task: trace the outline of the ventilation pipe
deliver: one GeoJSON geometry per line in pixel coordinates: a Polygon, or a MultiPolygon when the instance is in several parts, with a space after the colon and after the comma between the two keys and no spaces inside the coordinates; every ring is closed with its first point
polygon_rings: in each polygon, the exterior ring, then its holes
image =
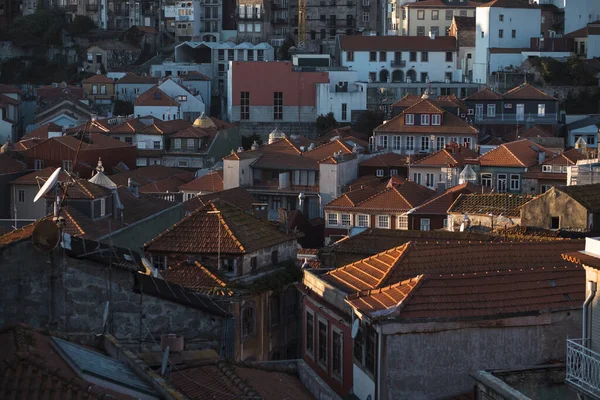
{"type": "Polygon", "coordinates": [[[587,290],[588,294],[583,304],[582,339],[582,345],[586,346],[585,340],[587,339],[587,332],[588,326],[587,328],[588,311],[589,305],[595,296],[596,292],[597,286],[596,282],[592,281],[587,281],[587,290]]]}

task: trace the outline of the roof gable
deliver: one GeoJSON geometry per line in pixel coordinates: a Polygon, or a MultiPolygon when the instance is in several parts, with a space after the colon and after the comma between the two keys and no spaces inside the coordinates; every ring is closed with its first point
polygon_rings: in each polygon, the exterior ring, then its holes
{"type": "Polygon", "coordinates": [[[503,97],[506,101],[507,99],[514,100],[552,100],[556,101],[557,99],[532,86],[532,85],[526,83],[518,86],[504,93],[503,97]]]}
{"type": "Polygon", "coordinates": [[[493,91],[486,87],[483,88],[483,89],[465,98],[464,100],[483,100],[481,101],[490,100],[502,100],[503,98],[501,95],[493,91]]]}
{"type": "Polygon", "coordinates": [[[537,164],[539,160],[538,156],[540,152],[544,153],[549,156],[554,155],[551,151],[527,139],[523,139],[503,144],[480,156],[478,160],[481,166],[493,166],[516,167],[529,167],[537,164]]]}
{"type": "Polygon", "coordinates": [[[556,188],[562,192],[565,193],[579,203],[590,212],[595,213],[600,212],[600,184],[591,184],[589,185],[577,185],[567,186],[556,188]]]}

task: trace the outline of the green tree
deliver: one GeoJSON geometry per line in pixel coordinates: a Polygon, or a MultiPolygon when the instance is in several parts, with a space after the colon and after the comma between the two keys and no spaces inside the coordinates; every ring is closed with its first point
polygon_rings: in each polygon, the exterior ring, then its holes
{"type": "Polygon", "coordinates": [[[255,141],[260,145],[264,142],[263,141],[260,135],[255,133],[252,134],[247,136],[242,136],[242,146],[245,150],[249,150],[255,141]]]}
{"type": "Polygon", "coordinates": [[[86,16],[80,15],[76,15],[72,21],[69,27],[69,32],[73,35],[79,35],[87,33],[92,30],[96,28],[94,21],[90,18],[86,16]]]}
{"type": "Polygon", "coordinates": [[[114,110],[113,114],[116,115],[123,116],[130,115],[134,113],[134,105],[130,102],[122,100],[115,100],[114,105],[114,110]]]}
{"type": "Polygon", "coordinates": [[[58,10],[40,9],[33,14],[18,18],[14,23],[9,32],[12,37],[16,39],[21,39],[28,38],[37,40],[40,45],[53,46],[60,46],[62,43],[61,33],[63,28],[68,27],[67,19],[64,13],[58,10]]]}
{"type": "Polygon", "coordinates": [[[368,110],[361,113],[354,127],[355,130],[362,133],[371,135],[376,127],[382,124],[384,119],[383,112],[379,111],[368,110]]]}
{"type": "Polygon", "coordinates": [[[290,60],[291,58],[290,48],[295,46],[295,42],[292,38],[288,36],[283,43],[281,47],[279,47],[278,52],[278,59],[281,60],[290,60]]]}
{"type": "Polygon", "coordinates": [[[316,127],[319,134],[320,135],[324,134],[337,127],[337,122],[332,111],[329,114],[323,115],[318,116],[316,120],[316,127]]]}

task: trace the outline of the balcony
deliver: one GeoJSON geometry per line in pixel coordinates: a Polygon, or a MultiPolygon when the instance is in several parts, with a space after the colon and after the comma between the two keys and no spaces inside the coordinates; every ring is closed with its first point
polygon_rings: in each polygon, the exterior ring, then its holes
{"type": "Polygon", "coordinates": [[[280,187],[279,180],[264,180],[262,181],[256,181],[250,186],[246,186],[246,189],[251,190],[275,191],[290,192],[295,192],[299,193],[304,192],[319,192],[319,185],[298,185],[290,184],[285,187],[280,187]]]}
{"type": "Polygon", "coordinates": [[[512,113],[497,113],[493,115],[475,113],[475,115],[472,115],[475,123],[484,124],[488,124],[519,123],[523,124],[531,119],[533,123],[544,123],[546,124],[557,123],[559,115],[555,113],[546,113],[543,115],[539,115],[535,113],[527,113],[519,115],[512,113]]]}
{"type": "Polygon", "coordinates": [[[584,339],[567,339],[567,345],[566,368],[566,382],[569,384],[594,398],[600,399],[600,354],[593,351],[584,346],[584,339]]]}
{"type": "Polygon", "coordinates": [[[391,60],[390,63],[391,67],[396,68],[402,68],[406,67],[406,61],[404,60],[391,60]]]}
{"type": "Polygon", "coordinates": [[[247,20],[248,21],[253,21],[262,20],[263,14],[264,13],[253,13],[251,14],[243,14],[239,15],[238,19],[241,21],[247,20]]]}
{"type": "Polygon", "coordinates": [[[97,3],[90,3],[86,4],[86,11],[98,11],[99,7],[97,3]]]}
{"type": "Polygon", "coordinates": [[[283,24],[287,25],[287,20],[283,18],[274,18],[274,19],[273,23],[278,25],[282,25],[283,24]]]}

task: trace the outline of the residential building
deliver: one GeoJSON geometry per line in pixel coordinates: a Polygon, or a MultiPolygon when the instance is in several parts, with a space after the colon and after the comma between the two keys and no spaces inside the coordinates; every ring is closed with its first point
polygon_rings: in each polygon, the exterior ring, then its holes
{"type": "MultiPolygon", "coordinates": [[[[39,191],[40,186],[49,178],[56,168],[54,167],[46,167],[18,177],[10,182],[6,192],[9,198],[9,203],[5,209],[10,213],[9,218],[14,218],[20,220],[27,220],[31,221],[40,219],[48,215],[48,210],[46,202],[42,199],[34,203],[33,200],[39,191]]],[[[61,172],[58,179],[61,183],[69,180],[68,176],[65,172],[61,172]]]]}
{"type": "Polygon", "coordinates": [[[543,194],[535,198],[521,207],[521,225],[551,229],[556,229],[576,231],[598,231],[600,227],[600,209],[597,199],[600,192],[600,184],[593,184],[589,185],[563,186],[552,187],[543,194]]]}
{"type": "Polygon", "coordinates": [[[377,154],[361,162],[359,166],[359,176],[375,176],[381,178],[386,177],[397,176],[402,179],[405,179],[409,177],[408,164],[408,157],[403,155],[392,152],[386,152],[388,153],[377,154]]]}
{"type": "MultiPolygon", "coordinates": [[[[564,152],[564,138],[562,137],[555,136],[552,128],[551,132],[536,125],[534,125],[529,128],[524,127],[517,127],[517,129],[511,133],[504,135],[501,139],[502,142],[509,141],[507,142],[523,139],[527,139],[539,145],[557,153],[564,152]]],[[[500,139],[493,136],[488,136],[489,141],[494,141],[500,139]]]]}
{"type": "Polygon", "coordinates": [[[596,238],[586,238],[585,251],[573,251],[562,255],[564,259],[585,269],[586,281],[585,301],[582,308],[583,320],[581,334],[567,340],[567,348],[566,383],[577,391],[581,397],[594,399],[600,397],[600,387],[595,374],[586,372],[600,364],[600,347],[598,313],[599,301],[597,292],[600,281],[598,260],[600,254],[598,250],[599,242],[596,238]]]}
{"type": "Polygon", "coordinates": [[[563,1],[559,1],[556,5],[564,10],[564,19],[563,32],[566,34],[585,27],[585,25],[600,20],[600,5],[596,3],[583,0],[565,0],[563,1]]]}
{"type": "Polygon", "coordinates": [[[586,59],[592,59],[600,56],[600,20],[588,23],[585,27],[569,33],[566,36],[574,39],[575,44],[574,47],[574,52],[576,56],[586,59]]]}
{"type": "Polygon", "coordinates": [[[96,165],[100,157],[108,172],[112,174],[113,168],[121,162],[129,168],[134,168],[136,151],[134,146],[119,141],[99,133],[88,133],[81,132],[74,136],[53,137],[20,151],[30,169],[40,169],[40,166],[47,167],[61,167],[67,171],[76,173],[83,178],[90,178],[94,170],[92,166],[96,165]]]}
{"type": "Polygon", "coordinates": [[[241,187],[236,188],[230,189],[194,196],[184,202],[184,205],[187,215],[206,205],[212,200],[219,199],[239,208],[244,211],[251,213],[264,220],[264,206],[257,202],[257,199],[245,189],[241,187]]]}
{"type": "Polygon", "coordinates": [[[36,88],[35,94],[37,106],[40,107],[61,99],[67,96],[77,100],[81,100],[87,102],[84,98],[83,88],[73,85],[67,84],[65,81],[60,83],[53,83],[53,84],[36,88]]]}
{"type": "Polygon", "coordinates": [[[479,175],[479,183],[483,186],[491,188],[497,192],[501,193],[505,192],[531,194],[530,187],[525,188],[523,182],[525,173],[532,167],[543,164],[547,158],[555,156],[553,152],[540,146],[526,139],[522,139],[516,141],[505,143],[482,155],[477,159],[473,165],[474,172],[479,175]]]}
{"type": "Polygon", "coordinates": [[[155,78],[147,76],[141,76],[131,73],[127,73],[115,82],[115,94],[117,99],[133,103],[137,97],[149,90],[156,85],[158,80],[155,78]]]}
{"type": "Polygon", "coordinates": [[[298,21],[297,2],[284,0],[275,0],[270,4],[271,32],[269,43],[276,48],[282,46],[287,37],[297,37],[298,21]]]}
{"type": "Polygon", "coordinates": [[[12,26],[15,20],[20,16],[22,7],[22,2],[15,0],[2,0],[0,3],[0,9],[4,10],[0,17],[0,31],[5,31],[9,30],[12,26]]]}
{"type": "Polygon", "coordinates": [[[330,243],[334,242],[349,233],[352,228],[367,228],[371,227],[385,229],[416,229],[426,231],[431,229],[430,221],[422,219],[419,227],[409,226],[409,214],[411,210],[417,207],[435,195],[435,192],[411,181],[406,181],[401,184],[389,184],[381,188],[364,188],[348,192],[333,200],[324,207],[326,225],[325,226],[325,236],[329,238],[330,243]]]}
{"type": "MultiPolygon", "coordinates": [[[[288,268],[285,264],[296,259],[297,244],[295,236],[281,232],[271,225],[222,200],[216,199],[189,215],[145,245],[145,252],[149,254],[155,266],[163,270],[162,275],[168,281],[189,287],[196,286],[198,291],[218,288],[225,293],[237,290],[231,286],[235,281],[239,284],[250,284],[265,275],[275,275],[288,268]],[[181,241],[182,236],[193,240],[181,241]],[[186,260],[181,263],[177,259],[186,260]]],[[[297,293],[293,285],[284,285],[270,290],[249,291],[234,300],[233,309],[235,329],[235,360],[253,360],[262,361],[282,358],[296,358],[298,343],[296,319],[298,306],[297,293]]]]}
{"type": "Polygon", "coordinates": [[[179,187],[180,191],[183,191],[184,201],[190,200],[195,197],[223,191],[223,170],[222,169],[210,172],[179,187]]]}
{"type": "Polygon", "coordinates": [[[230,122],[239,122],[243,133],[251,134],[258,129],[263,132],[278,128],[290,133],[305,134],[307,128],[314,129],[314,122],[319,115],[333,112],[337,120],[351,122],[357,111],[366,110],[366,90],[364,84],[356,81],[356,74],[349,71],[317,71],[307,72],[301,68],[295,69],[291,62],[230,62],[227,87],[227,117],[230,122]],[[246,78],[253,75],[251,80],[246,78]]]}
{"type": "Polygon", "coordinates": [[[584,185],[600,183],[600,180],[597,173],[600,172],[600,164],[597,159],[585,159],[577,161],[576,165],[571,166],[567,166],[567,186],[576,185],[584,185]]]}
{"type": "MultiPolygon", "coordinates": [[[[182,81],[177,82],[173,79],[165,79],[163,82],[159,83],[158,88],[168,96],[176,101],[180,106],[181,119],[185,120],[191,123],[193,122],[203,114],[209,111],[210,101],[206,102],[199,93],[192,89],[187,88],[182,85],[182,81]]],[[[203,91],[205,95],[210,93],[210,81],[202,81],[207,85],[203,91]]],[[[146,115],[142,113],[139,115],[146,115]]]]}
{"type": "Polygon", "coordinates": [[[491,231],[513,227],[521,224],[521,215],[520,210],[522,206],[533,198],[528,195],[523,195],[499,193],[475,193],[471,194],[461,194],[447,210],[448,217],[448,230],[453,231],[461,231],[469,229],[474,229],[482,231],[491,231]]]}
{"type": "Polygon", "coordinates": [[[144,116],[148,116],[159,119],[164,121],[179,120],[183,117],[181,109],[181,104],[176,100],[165,93],[157,85],[136,98],[134,105],[134,113],[137,118],[144,116]]]}
{"type": "Polygon", "coordinates": [[[485,87],[478,92],[463,99],[468,111],[468,116],[472,119],[473,123],[480,131],[482,137],[490,136],[495,137],[501,137],[512,132],[520,126],[528,129],[536,125],[551,132],[555,131],[560,118],[558,100],[529,84],[522,84],[501,95],[485,87]]]}
{"type": "Polygon", "coordinates": [[[345,140],[337,139],[317,147],[305,137],[292,136],[288,139],[280,130],[271,133],[270,143],[262,146],[253,145],[251,150],[232,153],[223,159],[224,181],[224,190],[241,186],[257,197],[260,203],[266,203],[269,213],[269,219],[279,220],[279,209],[293,210],[298,209],[310,219],[322,216],[322,207],[331,200],[341,195],[342,187],[358,177],[358,165],[364,157],[361,153],[366,149],[348,144],[345,140]]]}
{"type": "MultiPolygon", "coordinates": [[[[14,153],[9,153],[5,152],[0,154],[0,218],[7,219],[11,216],[11,198],[12,192],[10,186],[10,182],[28,173],[27,165],[16,157],[14,153]]],[[[20,226],[21,226],[20,222],[15,222],[20,226]]]]}
{"type": "Polygon", "coordinates": [[[184,87],[191,93],[202,100],[205,105],[206,113],[213,114],[213,115],[217,113],[212,111],[212,80],[200,73],[195,71],[191,71],[188,73],[179,75],[178,77],[172,79],[177,83],[184,87]]]}
{"type": "Polygon", "coordinates": [[[580,138],[584,141],[579,145],[585,145],[585,149],[597,149],[598,144],[597,142],[599,130],[598,124],[600,123],[600,116],[596,115],[582,115],[573,117],[577,118],[573,121],[567,121],[566,126],[567,134],[566,145],[570,147],[575,147],[580,138]]]}
{"type": "Polygon", "coordinates": [[[92,116],[97,115],[96,109],[87,104],[88,100],[84,102],[77,98],[68,97],[62,97],[37,109],[34,121],[34,128],[50,123],[65,127],[71,127],[82,123],[91,120],[92,116]]]}
{"type": "Polygon", "coordinates": [[[480,4],[467,0],[427,0],[409,3],[402,6],[401,36],[427,36],[431,34],[437,36],[448,36],[454,16],[461,17],[475,17],[475,8],[480,4]]]}
{"type": "Polygon", "coordinates": [[[391,105],[391,116],[394,117],[400,114],[405,110],[420,102],[421,100],[426,98],[439,108],[451,113],[456,116],[465,119],[467,114],[467,109],[464,103],[454,95],[448,95],[430,96],[428,89],[423,95],[407,94],[402,97],[402,98],[391,105]]]}
{"type": "Polygon", "coordinates": [[[475,17],[454,16],[449,31],[448,36],[456,37],[458,50],[458,67],[462,72],[463,75],[462,80],[466,82],[473,82],[473,67],[475,52],[475,35],[476,31],[475,26],[476,24],[475,17]]]}
{"type": "Polygon", "coordinates": [[[23,125],[21,109],[21,99],[22,91],[15,87],[3,84],[0,84],[0,143],[3,144],[10,140],[13,143],[17,141],[23,131],[23,125]]]}
{"type": "Polygon", "coordinates": [[[417,160],[411,163],[409,169],[409,177],[415,181],[431,189],[444,191],[445,189],[453,187],[459,184],[460,178],[460,174],[469,160],[473,161],[480,156],[476,151],[472,150],[466,146],[451,142],[442,149],[423,158],[417,160]]]}
{"type": "Polygon", "coordinates": [[[428,398],[446,398],[456,396],[472,390],[473,385],[469,375],[470,368],[486,365],[498,366],[539,364],[548,358],[564,359],[564,350],[549,345],[548,338],[539,334],[540,329],[565,338],[572,334],[581,318],[578,309],[584,293],[572,285],[583,275],[578,267],[565,268],[561,253],[578,246],[577,242],[564,241],[536,243],[471,243],[468,251],[451,244],[435,244],[409,242],[325,273],[305,268],[302,290],[305,295],[303,306],[303,359],[339,396],[344,396],[351,390],[359,399],[428,398]],[[506,288],[502,292],[506,300],[499,304],[495,301],[487,307],[476,309],[461,302],[455,307],[417,292],[412,292],[427,308],[418,310],[412,297],[405,298],[407,293],[428,288],[438,278],[436,290],[443,290],[449,296],[470,296],[471,301],[481,304],[490,275],[494,273],[506,288]],[[461,350],[456,342],[450,346],[449,341],[464,340],[464,347],[475,341],[489,341],[490,346],[516,334],[532,342],[533,352],[519,348],[481,353],[461,350]],[[509,290],[520,283],[533,280],[540,283],[531,288],[531,296],[541,302],[525,300],[519,311],[526,307],[533,319],[526,329],[519,321],[523,314],[508,310],[516,295],[509,290]],[[568,299],[560,294],[559,305],[550,306],[545,297],[555,290],[544,279],[551,279],[565,290],[570,287],[568,299]],[[541,318],[547,308],[562,313],[560,320],[541,318]],[[434,367],[423,356],[423,352],[446,359],[434,367]],[[406,369],[406,361],[392,355],[410,353],[413,367],[406,369]],[[381,330],[382,318],[403,322],[381,330]],[[462,363],[472,365],[469,369],[455,368],[448,369],[448,365],[457,365],[457,358],[462,363]],[[490,319],[507,323],[491,325],[482,322],[490,319]],[[433,350],[442,340],[445,353],[433,350]],[[450,375],[452,380],[441,383],[439,377],[450,375]],[[414,376],[414,365],[424,372],[414,376]],[[428,342],[425,348],[415,343],[424,340],[428,342]],[[408,306],[395,308],[401,301],[408,306]],[[477,287],[478,293],[470,293],[472,287],[477,287]],[[471,310],[467,317],[463,314],[465,309],[471,310]],[[490,258],[498,261],[489,266],[490,258]],[[422,335],[424,326],[429,334],[422,335]],[[427,325],[432,319],[436,325],[427,325]],[[444,329],[449,324],[451,331],[444,329]]]}
{"type": "Polygon", "coordinates": [[[396,100],[407,94],[421,95],[428,91],[431,96],[455,94],[459,97],[464,97],[477,90],[477,86],[464,81],[458,55],[457,38],[450,36],[339,36],[337,58],[339,65],[358,72],[358,81],[367,82],[368,94],[367,102],[369,109],[386,110],[396,100]]]}
{"type": "MultiPolygon", "coordinates": [[[[419,102],[403,110],[402,113],[385,122],[374,130],[371,146],[373,150],[395,151],[404,154],[423,154],[434,153],[445,148],[448,143],[456,143],[472,150],[476,148],[478,137],[478,131],[466,121],[458,116],[437,106],[435,102],[425,96],[419,102]]],[[[414,182],[421,184],[422,180],[414,182]]]]}
{"type": "Polygon", "coordinates": [[[576,149],[570,149],[550,158],[546,159],[540,164],[530,167],[523,175],[523,193],[534,194],[542,194],[554,187],[565,186],[567,183],[567,171],[569,167],[577,164],[577,161],[586,159],[586,156],[576,149]]]}
{"type": "Polygon", "coordinates": [[[541,10],[537,4],[521,0],[494,0],[476,7],[476,18],[477,22],[475,40],[476,48],[473,72],[473,81],[480,84],[487,84],[491,74],[497,71],[502,67],[519,66],[522,60],[520,52],[505,52],[504,49],[526,49],[530,47],[530,38],[540,38],[541,30],[541,10]]]}
{"type": "Polygon", "coordinates": [[[87,58],[84,64],[84,68],[91,73],[105,72],[110,71],[116,68],[126,67],[134,65],[137,61],[141,54],[142,50],[126,42],[116,41],[104,41],[92,44],[87,50],[87,58]]]}
{"type": "Polygon", "coordinates": [[[87,99],[93,104],[112,104],[115,98],[115,81],[103,75],[97,74],[91,77],[86,79],[82,82],[83,90],[87,99]]]}

